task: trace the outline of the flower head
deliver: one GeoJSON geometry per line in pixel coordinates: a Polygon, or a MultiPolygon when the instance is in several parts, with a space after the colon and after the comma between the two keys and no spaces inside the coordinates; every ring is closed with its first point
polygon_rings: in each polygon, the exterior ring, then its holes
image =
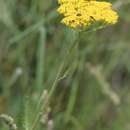
{"type": "Polygon", "coordinates": [[[59,0],[60,7],[58,8],[58,12],[64,16],[63,20],[62,18],[62,23],[63,23],[68,26],[73,28],[82,27],[86,27],[90,25],[95,22],[100,21],[101,21],[107,24],[115,24],[117,21],[118,17],[117,13],[113,10],[112,11],[112,7],[111,3],[107,2],[99,2],[95,0],[59,0]]]}

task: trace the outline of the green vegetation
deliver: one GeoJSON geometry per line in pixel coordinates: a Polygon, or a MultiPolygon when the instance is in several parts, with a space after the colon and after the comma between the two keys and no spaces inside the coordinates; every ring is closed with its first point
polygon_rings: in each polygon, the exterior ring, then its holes
{"type": "Polygon", "coordinates": [[[110,26],[103,28],[100,26],[89,31],[84,31],[79,34],[60,23],[61,17],[56,10],[58,6],[57,1],[51,0],[0,0],[0,115],[0,130],[4,130],[15,127],[13,126],[15,122],[19,130],[98,130],[130,130],[129,120],[130,122],[130,66],[130,9],[130,0],[110,0],[120,16],[119,21],[116,25],[110,26]],[[15,121],[10,121],[10,117],[2,114],[6,114],[12,117],[15,121]]]}

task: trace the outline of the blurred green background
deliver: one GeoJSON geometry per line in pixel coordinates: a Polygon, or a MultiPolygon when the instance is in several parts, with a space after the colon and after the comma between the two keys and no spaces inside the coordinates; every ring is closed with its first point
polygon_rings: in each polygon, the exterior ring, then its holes
{"type": "MultiPolygon", "coordinates": [[[[75,39],[74,31],[65,26],[60,23],[61,17],[57,12],[58,4],[56,0],[0,0],[0,113],[6,113],[13,116],[20,130],[27,130],[31,127],[31,123],[34,117],[35,107],[39,100],[39,94],[44,90],[50,90],[55,80],[61,64],[65,61],[65,65],[61,73],[61,76],[56,85],[57,86],[47,107],[52,109],[49,112],[43,111],[43,115],[47,115],[47,121],[39,123],[37,130],[85,130],[130,130],[130,60],[130,0],[110,0],[113,4],[113,6],[117,11],[119,15],[119,22],[115,25],[106,27],[102,29],[94,31],[84,32],[80,35],[79,44],[71,51],[71,55],[65,60],[64,58],[68,47],[75,39]]],[[[6,130],[8,128],[0,122],[0,129],[6,130]]]]}

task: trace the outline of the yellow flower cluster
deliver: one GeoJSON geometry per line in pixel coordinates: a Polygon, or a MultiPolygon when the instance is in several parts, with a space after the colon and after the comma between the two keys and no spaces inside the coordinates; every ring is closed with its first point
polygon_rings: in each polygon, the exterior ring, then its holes
{"type": "Polygon", "coordinates": [[[112,7],[111,3],[107,2],[102,2],[94,0],[58,0],[58,2],[60,5],[59,9],[58,7],[58,12],[64,16],[62,23],[63,23],[68,26],[74,28],[82,27],[86,27],[97,21],[101,21],[108,24],[115,24],[117,21],[118,17],[117,13],[113,10],[112,11],[112,7]]]}

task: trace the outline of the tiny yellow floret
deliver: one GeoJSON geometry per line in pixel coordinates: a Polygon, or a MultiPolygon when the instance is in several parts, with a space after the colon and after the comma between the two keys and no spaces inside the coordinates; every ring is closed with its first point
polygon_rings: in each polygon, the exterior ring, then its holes
{"type": "Polygon", "coordinates": [[[58,2],[60,5],[59,9],[58,7],[58,12],[64,16],[63,20],[62,18],[62,23],[63,23],[68,26],[74,28],[83,27],[87,27],[93,23],[96,22],[100,21],[105,23],[108,24],[114,24],[116,23],[118,19],[118,15],[112,8],[112,4],[108,2],[101,2],[94,0],[59,0],[58,2]]]}

